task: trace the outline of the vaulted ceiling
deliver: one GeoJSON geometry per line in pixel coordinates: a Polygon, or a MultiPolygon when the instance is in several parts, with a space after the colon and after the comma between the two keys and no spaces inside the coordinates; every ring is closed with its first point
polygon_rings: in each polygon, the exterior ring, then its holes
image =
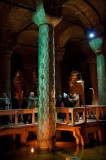
{"type": "MultiPolygon", "coordinates": [[[[106,20],[106,11],[105,13],[106,4],[105,0],[46,0],[42,2],[44,3],[45,11],[50,15],[55,16],[62,17],[62,21],[54,28],[55,34],[55,43],[56,53],[59,57],[63,56],[63,52],[68,52],[67,49],[72,53],[67,54],[69,59],[70,56],[73,57],[73,54],[77,54],[79,58],[83,58],[82,59],[91,55],[92,56],[93,54],[88,44],[88,39],[86,35],[86,31],[92,27],[94,27],[95,28],[97,32],[97,36],[102,35],[104,35],[106,20]],[[84,57],[78,55],[78,52],[82,52],[84,53],[84,57]]],[[[37,56],[38,36],[38,27],[37,25],[33,23],[32,18],[34,12],[36,12],[36,0],[1,0],[0,1],[0,48],[4,47],[8,47],[13,49],[24,56],[28,57],[28,53],[34,55],[35,58],[37,56]]]]}

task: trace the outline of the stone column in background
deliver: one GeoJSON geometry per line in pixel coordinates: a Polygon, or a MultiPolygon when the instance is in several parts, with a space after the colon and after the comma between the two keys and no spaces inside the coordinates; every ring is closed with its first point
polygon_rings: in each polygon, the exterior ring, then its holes
{"type": "Polygon", "coordinates": [[[101,105],[105,105],[106,103],[106,71],[105,66],[106,68],[105,57],[103,53],[102,52],[102,48],[101,50],[102,46],[103,40],[101,37],[97,37],[99,38],[93,39],[89,42],[89,44],[91,48],[94,52],[96,55],[97,68],[97,72],[98,88],[99,104],[101,105]]]}
{"type": "Polygon", "coordinates": [[[11,102],[11,57],[12,51],[10,51],[6,50],[5,52],[5,49],[3,55],[2,53],[1,61],[1,65],[2,79],[2,85],[1,83],[2,87],[2,92],[6,92],[7,93],[10,100],[11,102]]]}
{"type": "Polygon", "coordinates": [[[56,53],[56,80],[55,78],[56,82],[56,96],[57,96],[62,94],[62,82],[61,77],[62,79],[61,70],[61,62],[64,54],[64,50],[59,52],[58,50],[56,53]]]}
{"type": "Polygon", "coordinates": [[[97,106],[98,102],[98,86],[97,88],[98,84],[97,75],[97,71],[96,58],[91,57],[88,61],[90,69],[91,84],[91,88],[89,88],[90,93],[91,91],[92,99],[92,105],[95,105],[96,104],[97,106]]]}

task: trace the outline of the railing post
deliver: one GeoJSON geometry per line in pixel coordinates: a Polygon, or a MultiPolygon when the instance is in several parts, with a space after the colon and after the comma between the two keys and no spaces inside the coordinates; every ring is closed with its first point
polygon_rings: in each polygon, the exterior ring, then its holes
{"type": "Polygon", "coordinates": [[[102,121],[104,118],[104,113],[106,113],[102,110],[100,110],[102,121]]]}
{"type": "Polygon", "coordinates": [[[18,111],[15,111],[15,125],[18,125],[18,111]]]}
{"type": "Polygon", "coordinates": [[[32,124],[36,123],[35,122],[35,117],[34,108],[32,111],[32,124]]]}
{"type": "Polygon", "coordinates": [[[72,108],[71,117],[72,115],[72,124],[73,126],[75,122],[74,121],[74,108],[72,108]]]}
{"type": "Polygon", "coordinates": [[[27,142],[28,132],[29,131],[26,131],[21,134],[20,135],[20,140],[22,144],[25,144],[27,142]]]}
{"type": "Polygon", "coordinates": [[[66,124],[70,123],[69,122],[69,109],[67,109],[65,113],[66,115],[66,124]]]}
{"type": "Polygon", "coordinates": [[[96,121],[99,121],[99,110],[100,109],[96,108],[96,121]]]}
{"type": "Polygon", "coordinates": [[[87,114],[86,110],[86,106],[83,107],[85,107],[84,110],[83,114],[84,122],[85,123],[87,123],[86,112],[87,114]]]}

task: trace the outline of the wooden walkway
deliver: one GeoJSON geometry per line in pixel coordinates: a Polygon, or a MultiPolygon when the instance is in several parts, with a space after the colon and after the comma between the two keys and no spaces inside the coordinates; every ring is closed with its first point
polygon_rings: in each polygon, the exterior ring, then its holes
{"type": "MultiPolygon", "coordinates": [[[[106,111],[106,106],[81,106],[83,107],[71,108],[62,108],[60,107],[56,108],[56,113],[57,117],[56,122],[56,130],[59,131],[67,131],[72,132],[76,140],[76,145],[80,145],[80,143],[83,147],[86,143],[89,144],[89,134],[92,133],[94,134],[94,139],[96,140],[99,136],[99,140],[102,141],[103,141],[103,131],[104,113],[105,109],[106,111]],[[60,113],[64,113],[65,117],[64,119],[59,119],[58,114],[60,113]],[[75,118],[75,113],[78,112],[80,115],[79,119],[77,122],[75,118]]],[[[0,116],[4,116],[7,115],[11,117],[14,116],[14,122],[10,123],[7,125],[0,125],[0,136],[9,135],[13,136],[13,139],[15,139],[15,137],[18,133],[20,135],[20,139],[22,143],[26,143],[26,140],[28,136],[28,133],[32,131],[33,132],[37,133],[37,122],[35,116],[38,112],[38,109],[36,108],[34,109],[22,109],[6,111],[7,110],[1,110],[0,112],[0,116]],[[18,122],[18,117],[20,114],[22,118],[23,116],[23,114],[32,114],[32,123],[28,124],[30,123],[25,124],[22,122],[18,122]]]]}

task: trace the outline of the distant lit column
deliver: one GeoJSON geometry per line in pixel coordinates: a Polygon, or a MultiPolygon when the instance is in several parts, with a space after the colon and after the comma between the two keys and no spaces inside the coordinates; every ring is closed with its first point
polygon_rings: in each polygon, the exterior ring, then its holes
{"type": "Polygon", "coordinates": [[[53,17],[52,19],[47,15],[46,14],[44,9],[42,0],[41,1],[37,1],[37,7],[36,12],[33,17],[33,21],[39,26],[38,45],[38,110],[38,134],[37,136],[39,148],[42,150],[46,150],[54,148],[55,144],[56,125],[55,110],[55,63],[54,44],[54,25],[52,25],[53,21],[53,17]]]}
{"type": "Polygon", "coordinates": [[[102,42],[103,41],[102,38],[95,38],[97,39],[92,39],[89,44],[90,44],[90,46],[95,53],[96,54],[97,68],[97,72],[98,84],[98,88],[99,104],[101,105],[105,105],[106,103],[106,73],[105,66],[106,68],[105,63],[105,58],[101,50],[102,42]]]}

